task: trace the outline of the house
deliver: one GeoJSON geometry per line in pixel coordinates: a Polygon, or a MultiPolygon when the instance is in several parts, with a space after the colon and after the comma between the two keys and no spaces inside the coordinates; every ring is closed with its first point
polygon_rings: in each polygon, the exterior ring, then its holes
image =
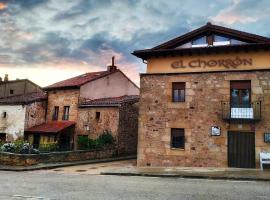
{"type": "Polygon", "coordinates": [[[139,88],[120,70],[115,66],[113,61],[112,65],[105,71],[93,72],[88,73],[56,83],[44,88],[48,94],[48,102],[46,118],[46,123],[40,125],[31,129],[27,130],[28,134],[39,134],[47,137],[47,141],[53,142],[57,141],[65,149],[70,149],[77,148],[77,140],[78,136],[83,135],[90,138],[94,138],[106,131],[110,131],[116,139],[120,149],[125,149],[121,142],[125,140],[129,144],[131,143],[130,151],[136,151],[137,137],[136,125],[137,125],[138,110],[134,104],[138,102],[139,88]],[[121,119],[129,112],[133,112],[130,119],[121,119]],[[121,123],[131,123],[125,125],[126,128],[121,123]],[[125,129],[131,126],[130,130],[125,129]],[[132,137],[132,142],[129,141],[132,137]]]}
{"type": "Polygon", "coordinates": [[[254,168],[259,166],[259,153],[263,151],[270,151],[269,135],[270,125],[270,38],[260,36],[208,23],[206,25],[150,49],[134,51],[134,55],[144,60],[147,64],[147,72],[141,75],[140,93],[138,155],[138,166],[172,166],[195,167],[229,167],[254,168]]]}
{"type": "Polygon", "coordinates": [[[105,131],[110,131],[112,135],[117,141],[117,155],[129,155],[137,153],[138,117],[138,107],[139,95],[123,95],[125,96],[103,98],[95,99],[85,99],[80,103],[79,107],[79,111],[77,127],[77,136],[86,136],[92,139],[95,139],[105,131]]]}
{"type": "Polygon", "coordinates": [[[47,99],[46,93],[42,92],[31,92],[33,93],[28,93],[10,96],[0,99],[0,139],[2,142],[7,141],[13,141],[17,139],[24,139],[24,130],[37,125],[41,124],[45,122],[45,115],[46,111],[47,99]]]}
{"type": "Polygon", "coordinates": [[[27,79],[23,79],[9,80],[8,75],[7,73],[4,78],[4,81],[0,76],[0,98],[3,98],[13,96],[39,92],[41,93],[43,92],[41,88],[37,85],[31,81],[27,79]]]}

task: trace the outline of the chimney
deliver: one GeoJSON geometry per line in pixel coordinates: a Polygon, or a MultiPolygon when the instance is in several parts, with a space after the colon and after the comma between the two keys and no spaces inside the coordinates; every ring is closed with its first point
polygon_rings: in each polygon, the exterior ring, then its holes
{"type": "Polygon", "coordinates": [[[107,71],[112,72],[117,70],[117,66],[114,65],[115,58],[113,55],[112,60],[112,64],[108,66],[107,67],[107,71]]]}
{"type": "Polygon", "coordinates": [[[4,82],[8,82],[8,74],[5,74],[4,81],[4,82]]]}

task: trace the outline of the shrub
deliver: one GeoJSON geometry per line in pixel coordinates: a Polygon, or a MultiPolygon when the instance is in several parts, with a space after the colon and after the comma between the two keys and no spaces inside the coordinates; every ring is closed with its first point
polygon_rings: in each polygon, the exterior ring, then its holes
{"type": "Polygon", "coordinates": [[[87,137],[83,136],[79,136],[77,141],[79,149],[86,150],[89,148],[89,139],[87,137]]]}
{"type": "Polygon", "coordinates": [[[39,150],[33,148],[33,146],[28,143],[24,143],[22,147],[23,148],[21,148],[19,153],[22,154],[39,154],[40,153],[39,150]]]}
{"type": "Polygon", "coordinates": [[[84,136],[79,136],[77,141],[79,149],[83,150],[98,149],[103,148],[105,146],[114,144],[115,141],[110,131],[104,131],[98,138],[94,140],[84,136]]]}
{"type": "Polygon", "coordinates": [[[1,150],[3,152],[9,152],[14,153],[15,151],[15,144],[13,143],[6,143],[2,145],[1,150]]]}
{"type": "Polygon", "coordinates": [[[97,140],[99,144],[100,143],[103,147],[105,145],[109,145],[114,143],[114,139],[111,133],[112,132],[107,131],[104,131],[102,135],[99,136],[97,140]]]}
{"type": "Polygon", "coordinates": [[[56,143],[50,143],[46,144],[40,144],[39,147],[39,151],[44,152],[48,152],[57,151],[58,149],[58,144],[56,143]]]}
{"type": "Polygon", "coordinates": [[[17,140],[13,142],[15,146],[15,152],[17,153],[21,152],[20,151],[23,147],[23,146],[26,142],[25,141],[21,139],[17,139],[17,140]]]}

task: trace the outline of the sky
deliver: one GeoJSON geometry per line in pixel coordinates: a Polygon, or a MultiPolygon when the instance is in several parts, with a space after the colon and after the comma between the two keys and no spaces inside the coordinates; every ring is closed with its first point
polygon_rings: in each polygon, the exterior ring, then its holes
{"type": "Polygon", "coordinates": [[[43,87],[56,82],[88,72],[106,70],[106,66],[111,63],[111,57],[116,56],[116,65],[139,86],[139,73],[145,73],[146,65],[142,61],[130,54],[135,50],[150,48],[204,25],[208,22],[215,24],[270,37],[270,0],[157,0],[153,1],[147,0],[0,0],[0,77],[8,73],[10,79],[27,78],[43,87]]]}

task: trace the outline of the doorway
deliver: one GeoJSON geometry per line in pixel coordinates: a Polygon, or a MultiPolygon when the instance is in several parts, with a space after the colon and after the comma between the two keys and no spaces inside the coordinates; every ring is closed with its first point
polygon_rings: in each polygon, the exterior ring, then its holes
{"type": "Polygon", "coordinates": [[[39,148],[40,140],[40,134],[34,134],[33,137],[33,147],[37,149],[39,148]]]}
{"type": "Polygon", "coordinates": [[[251,132],[228,132],[228,165],[229,167],[242,168],[255,168],[255,133],[251,132]]]}

